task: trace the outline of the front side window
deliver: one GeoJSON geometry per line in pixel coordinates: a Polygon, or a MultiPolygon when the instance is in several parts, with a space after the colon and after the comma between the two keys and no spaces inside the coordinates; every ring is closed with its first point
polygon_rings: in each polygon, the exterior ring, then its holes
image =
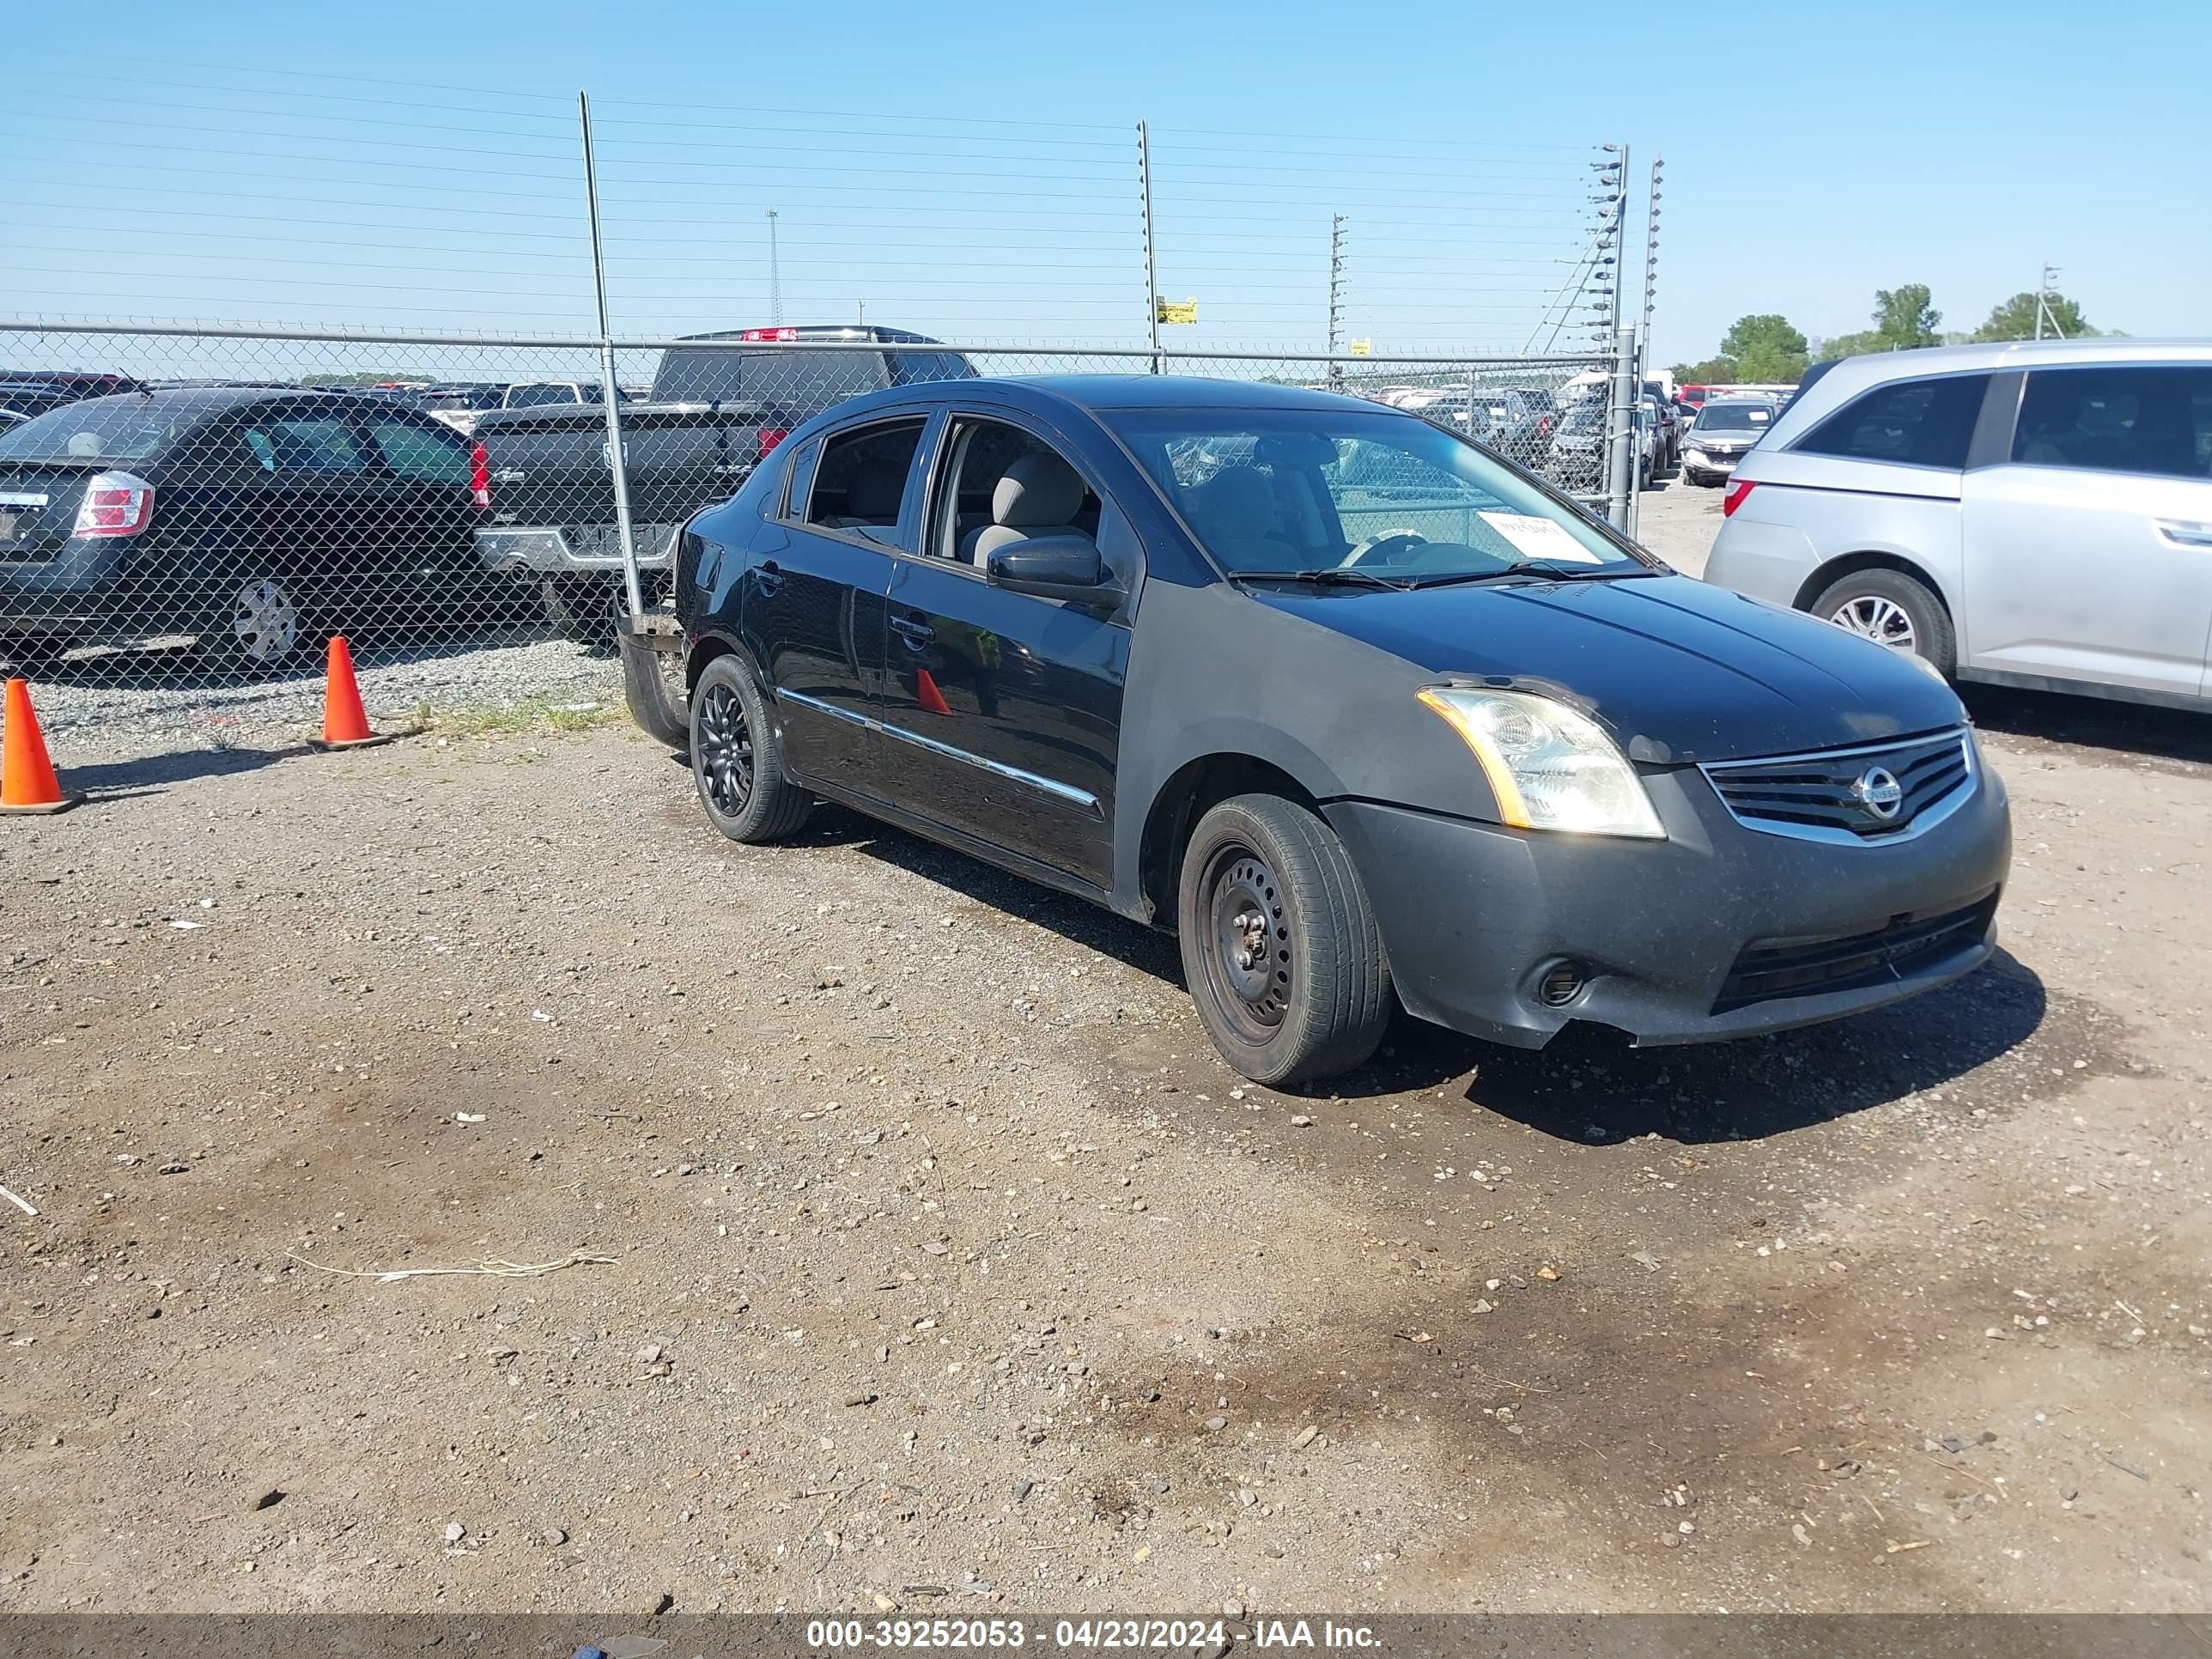
{"type": "Polygon", "coordinates": [[[1105,416],[1211,555],[1231,574],[1271,574],[1323,581],[1379,581],[1395,586],[1495,576],[1528,564],[1602,574],[1637,574],[1653,568],[1608,534],[1481,450],[1427,421],[1349,407],[1345,410],[1126,410],[1105,416]]]}
{"type": "Polygon", "coordinates": [[[1987,374],[1969,374],[1894,382],[1869,391],[1825,419],[1792,447],[1797,452],[1847,459],[1951,469],[1963,469],[1988,382],[1987,374]]]}
{"type": "Polygon", "coordinates": [[[823,529],[855,532],[886,545],[895,545],[915,451],[927,422],[918,416],[826,435],[809,489],[805,522],[823,529]]]}
{"type": "Polygon", "coordinates": [[[471,473],[466,446],[442,428],[432,428],[402,422],[376,419],[370,423],[370,436],[386,468],[396,476],[410,482],[469,487],[471,473]]]}
{"type": "Polygon", "coordinates": [[[1079,473],[1051,447],[1027,431],[1002,422],[975,418],[956,422],[947,454],[943,488],[925,550],[932,556],[985,569],[990,552],[1024,539],[1074,535],[1096,542],[1103,504],[1079,473]]]}
{"type": "Polygon", "coordinates": [[[2026,465],[2202,479],[2212,477],[2212,365],[2042,368],[2029,372],[2023,393],[2012,453],[2013,461],[2026,465]]]}

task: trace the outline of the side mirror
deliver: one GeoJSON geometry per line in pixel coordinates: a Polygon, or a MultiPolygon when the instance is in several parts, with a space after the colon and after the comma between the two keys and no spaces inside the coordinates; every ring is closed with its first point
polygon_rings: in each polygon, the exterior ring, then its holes
{"type": "Polygon", "coordinates": [[[1121,594],[1094,542],[1081,535],[1056,535],[1035,538],[993,551],[988,559],[988,580],[1011,592],[1089,605],[1106,605],[1117,601],[1121,594]]]}

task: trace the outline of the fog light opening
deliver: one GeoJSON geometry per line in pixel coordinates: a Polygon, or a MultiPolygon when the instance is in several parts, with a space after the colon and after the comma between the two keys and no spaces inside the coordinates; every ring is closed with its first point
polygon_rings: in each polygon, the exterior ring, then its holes
{"type": "Polygon", "coordinates": [[[1536,985],[1536,999],[1542,1006],[1552,1008],[1563,1008],[1573,1003],[1582,995],[1589,981],[1588,969],[1582,964],[1570,959],[1563,959],[1551,963],[1542,970],[1536,985]]]}

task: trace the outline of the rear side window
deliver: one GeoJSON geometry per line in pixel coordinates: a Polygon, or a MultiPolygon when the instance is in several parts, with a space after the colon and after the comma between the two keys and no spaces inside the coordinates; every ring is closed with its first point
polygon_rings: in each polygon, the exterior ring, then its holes
{"type": "Polygon", "coordinates": [[[1895,382],[1872,389],[1823,421],[1792,447],[1797,452],[1848,459],[1952,469],[1963,469],[1988,382],[1988,375],[1974,374],[1895,382]]]}
{"type": "Polygon", "coordinates": [[[895,545],[915,451],[926,422],[916,417],[826,436],[810,489],[806,521],[822,528],[857,532],[886,545],[895,545]]]}
{"type": "Polygon", "coordinates": [[[264,472],[344,473],[365,469],[367,462],[350,426],[342,418],[333,416],[307,416],[255,421],[243,430],[243,439],[264,472]]]}
{"type": "Polygon", "coordinates": [[[2039,369],[2027,374],[2011,459],[2024,465],[2202,479],[2212,477],[2212,367],[2128,367],[2039,369]]]}
{"type": "Polygon", "coordinates": [[[0,428],[0,457],[10,459],[46,458],[149,459],[169,451],[200,422],[199,414],[167,409],[136,396],[68,404],[12,427],[0,428]]]}
{"type": "Polygon", "coordinates": [[[471,469],[465,447],[439,431],[403,422],[375,421],[370,425],[370,436],[386,468],[399,477],[411,482],[470,487],[471,469]]]}

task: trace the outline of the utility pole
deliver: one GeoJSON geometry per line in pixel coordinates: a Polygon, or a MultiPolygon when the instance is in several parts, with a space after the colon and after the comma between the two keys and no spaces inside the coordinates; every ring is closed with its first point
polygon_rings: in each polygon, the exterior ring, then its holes
{"type": "Polygon", "coordinates": [[[777,229],[778,210],[771,208],[765,210],[769,240],[769,306],[771,324],[780,325],[782,321],[782,301],[781,287],[779,252],[777,229]]]}
{"type": "Polygon", "coordinates": [[[1344,378],[1341,366],[1334,361],[1340,343],[1340,325],[1346,217],[1340,212],[1333,216],[1331,239],[1328,314],[1327,349],[1330,359],[1328,380],[1332,389],[1340,389],[1344,378]]]}
{"type": "Polygon", "coordinates": [[[1643,328],[1644,348],[1648,351],[1656,300],[1656,257],[1661,218],[1660,207],[1664,158],[1655,158],[1651,167],[1647,212],[1646,260],[1644,275],[1643,328]]]}
{"type": "Polygon", "coordinates": [[[1160,353],[1158,283],[1152,199],[1152,188],[1147,123],[1140,118],[1137,125],[1144,256],[1147,293],[1146,314],[1151,353],[1151,372],[1157,375],[1164,372],[1160,353]]]}
{"type": "Polygon", "coordinates": [[[601,392],[606,437],[605,453],[615,501],[618,546],[622,561],[626,617],[642,616],[642,598],[627,477],[625,447],[620,421],[618,385],[607,296],[593,147],[587,94],[579,91],[580,127],[599,325],[601,392]]]}
{"type": "Polygon", "coordinates": [[[2042,268],[2037,298],[2037,310],[2034,337],[2040,341],[2044,337],[2046,322],[2052,334],[2063,340],[2065,337],[2057,322],[2051,303],[2059,268],[2046,263],[2042,268]]]}

